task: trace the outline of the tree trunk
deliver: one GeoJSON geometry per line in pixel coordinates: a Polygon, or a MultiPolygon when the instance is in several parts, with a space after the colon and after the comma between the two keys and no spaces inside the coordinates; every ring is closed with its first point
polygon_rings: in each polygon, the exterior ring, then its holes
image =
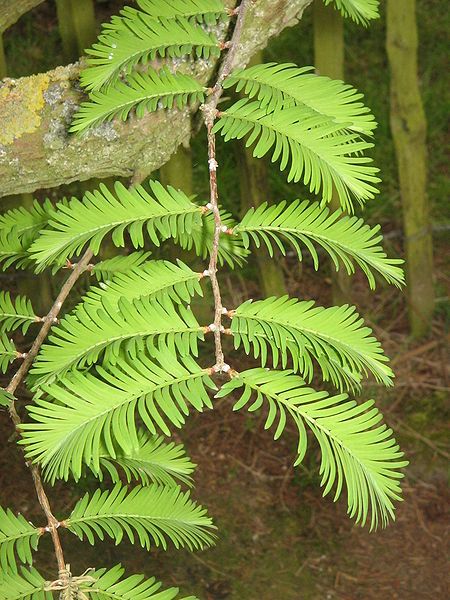
{"type": "Polygon", "coordinates": [[[182,144],[178,148],[169,161],[162,166],[160,170],[160,180],[163,185],[170,185],[177,189],[180,189],[190,196],[194,194],[193,179],[193,174],[192,155],[191,148],[182,144]]]}
{"type": "Polygon", "coordinates": [[[7,68],[4,47],[3,35],[0,32],[0,79],[3,79],[7,74],[7,68]]]}
{"type": "MultiPolygon", "coordinates": [[[[238,167],[240,187],[241,207],[243,214],[252,207],[256,207],[269,199],[268,167],[265,159],[254,158],[251,150],[242,144],[237,148],[238,158],[238,167]]],[[[258,267],[258,274],[263,292],[265,297],[274,296],[281,296],[287,294],[283,273],[280,262],[281,256],[279,251],[275,249],[274,259],[270,257],[264,244],[261,248],[254,250],[258,267]]]]}
{"type": "MultiPolygon", "coordinates": [[[[268,173],[268,164],[267,157],[261,158],[255,158],[251,149],[246,147],[242,141],[236,145],[240,189],[241,209],[242,216],[252,207],[257,207],[265,201],[270,202],[270,195],[268,173]]],[[[264,296],[281,296],[287,293],[285,282],[281,266],[281,254],[276,248],[274,258],[269,257],[265,244],[263,247],[254,250],[258,267],[258,273],[264,296]]],[[[263,52],[259,51],[252,59],[249,64],[259,64],[264,61],[263,52]]]]}
{"type": "MultiPolygon", "coordinates": [[[[344,80],[344,48],[343,19],[340,13],[331,5],[325,6],[322,0],[315,0],[314,9],[314,51],[316,72],[321,75],[340,80],[344,80]]],[[[334,265],[330,263],[332,284],[332,296],[333,304],[338,305],[351,302],[351,279],[343,267],[336,273],[334,265]]],[[[336,210],[340,208],[339,197],[334,192],[330,205],[330,210],[336,210]]]]}
{"type": "MultiPolygon", "coordinates": [[[[78,88],[79,65],[69,65],[49,72],[16,80],[6,80],[0,88],[0,196],[33,191],[87,179],[114,176],[131,177],[135,172],[148,173],[154,171],[166,162],[181,143],[190,140],[190,111],[161,111],[149,114],[139,120],[132,118],[126,123],[116,121],[95,128],[84,136],[69,135],[67,131],[73,114],[85,96],[78,88]]],[[[312,0],[260,0],[252,5],[248,13],[236,58],[236,66],[244,66],[254,53],[266,46],[271,37],[279,34],[284,28],[295,24],[312,0]]],[[[198,61],[196,75],[201,82],[207,84],[215,65],[214,61],[198,61]]]]}
{"type": "Polygon", "coordinates": [[[82,55],[85,49],[92,45],[96,38],[96,24],[94,8],[94,0],[56,0],[58,23],[65,59],[69,62],[76,61],[80,55],[82,55]]]}
{"type": "Polygon", "coordinates": [[[403,215],[408,291],[408,305],[411,334],[416,338],[426,335],[430,329],[434,305],[432,239],[432,233],[430,219],[430,208],[426,190],[427,179],[426,168],[427,155],[426,140],[426,120],[419,88],[417,55],[418,37],[415,10],[415,0],[387,0],[387,50],[389,61],[391,81],[391,128],[396,151],[403,215]]]}

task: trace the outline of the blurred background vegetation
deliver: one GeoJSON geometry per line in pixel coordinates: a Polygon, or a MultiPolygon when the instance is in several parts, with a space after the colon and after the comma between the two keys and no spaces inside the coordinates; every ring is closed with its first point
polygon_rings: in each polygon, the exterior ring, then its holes
{"type": "MultiPolygon", "coordinates": [[[[433,282],[430,315],[415,321],[403,293],[381,287],[371,294],[362,276],[337,282],[324,260],[317,274],[306,256],[301,266],[292,255],[273,261],[262,251],[239,273],[221,272],[229,307],[248,297],[286,293],[330,305],[333,299],[355,303],[383,343],[397,373],[397,387],[388,392],[367,384],[363,395],[376,397],[412,461],[405,488],[406,501],[397,524],[388,531],[373,536],[351,529],[342,507],[320,502],[314,456],[300,469],[292,470],[292,443],[274,445],[252,418],[231,415],[226,405],[213,415],[193,418],[182,436],[199,467],[197,496],[216,518],[220,533],[218,548],[194,556],[184,553],[128,555],[126,546],[118,552],[105,544],[100,549],[111,563],[120,559],[136,570],[165,575],[166,583],[177,583],[205,598],[255,600],[335,598],[349,599],[408,598],[446,598],[443,577],[445,566],[444,533],[446,504],[445,467],[449,455],[445,447],[445,425],[449,385],[446,370],[446,345],[449,315],[448,241],[450,225],[447,164],[449,97],[447,89],[449,6],[446,0],[423,0],[417,3],[419,83],[427,121],[427,177],[425,202],[430,206],[434,248],[434,265],[419,264],[416,283],[433,282]]],[[[320,64],[320,74],[338,77],[336,70],[343,69],[345,81],[361,90],[378,123],[372,155],[383,177],[378,199],[368,203],[362,214],[369,224],[381,223],[388,254],[405,257],[405,226],[397,158],[390,122],[390,67],[386,50],[387,1],[381,1],[381,18],[366,29],[334,15],[325,28],[323,10],[310,5],[299,24],[272,41],[258,61],[293,62],[300,66],[320,64]],[[334,36],[329,54],[318,55],[326,33],[334,36]],[[339,64],[339,46],[342,42],[343,64],[339,64]]],[[[117,0],[49,0],[25,15],[3,34],[3,76],[22,77],[73,62],[96,37],[101,24],[124,5],[117,0]]],[[[284,175],[264,161],[256,162],[240,143],[225,147],[219,139],[221,202],[237,217],[249,206],[262,201],[311,197],[302,185],[287,184],[284,175]]],[[[209,192],[204,134],[199,134],[153,177],[206,198],[209,192]]],[[[33,502],[20,456],[14,464],[4,451],[0,456],[0,499],[13,494],[21,510],[33,502]]],[[[43,276],[39,291],[23,272],[0,274],[1,289],[31,289],[37,305],[46,306],[54,295],[53,282],[43,276]]],[[[57,199],[67,194],[78,196],[98,184],[98,180],[35,193],[35,197],[57,199]]],[[[1,198],[2,209],[31,202],[31,196],[1,198]]],[[[58,487],[60,507],[73,503],[70,486],[58,487]]],[[[73,563],[86,564],[76,543],[73,549],[73,563]]],[[[388,0],[410,5],[410,0],[388,0]]]]}

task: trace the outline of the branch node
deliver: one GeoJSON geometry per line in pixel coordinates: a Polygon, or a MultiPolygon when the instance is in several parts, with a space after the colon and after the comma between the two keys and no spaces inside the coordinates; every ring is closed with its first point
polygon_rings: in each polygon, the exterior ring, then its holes
{"type": "Polygon", "coordinates": [[[216,172],[217,170],[218,164],[216,159],[214,158],[210,158],[208,161],[209,168],[210,172],[216,172]]]}
{"type": "Polygon", "coordinates": [[[238,6],[234,8],[228,8],[226,11],[228,16],[230,17],[237,16],[239,13],[240,7],[238,6]]]}

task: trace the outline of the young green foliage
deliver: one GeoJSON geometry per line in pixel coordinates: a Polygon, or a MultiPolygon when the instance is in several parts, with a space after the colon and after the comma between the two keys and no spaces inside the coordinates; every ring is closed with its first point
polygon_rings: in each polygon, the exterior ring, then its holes
{"type": "Polygon", "coordinates": [[[130,493],[126,487],[117,484],[112,490],[103,492],[98,489],[92,497],[87,494],[77,503],[68,519],[64,522],[64,526],[81,539],[86,538],[91,544],[95,544],[95,537],[103,539],[105,534],[115,540],[118,545],[125,534],[133,544],[136,535],[142,547],[149,549],[151,545],[162,546],[165,550],[169,539],[177,548],[186,547],[192,550],[204,548],[212,543],[214,536],[210,531],[213,527],[211,519],[206,516],[206,510],[192,501],[187,491],[183,493],[179,487],[162,487],[154,485],[144,487],[136,486],[130,493]]]}
{"type": "Polygon", "coordinates": [[[280,362],[285,369],[290,357],[294,370],[299,372],[307,381],[311,381],[314,373],[313,357],[320,368],[324,381],[330,381],[339,389],[354,389],[359,386],[363,375],[370,373],[381,383],[387,386],[392,385],[393,371],[385,364],[389,361],[384,354],[380,344],[372,335],[372,331],[363,324],[363,320],[352,306],[345,305],[338,307],[323,308],[315,306],[313,301],[300,301],[286,296],[279,298],[274,297],[254,302],[250,300],[239,306],[233,315],[231,329],[236,349],[243,346],[247,354],[253,349],[254,358],[259,358],[262,366],[266,365],[270,349],[274,367],[280,362]]]}
{"type": "Polygon", "coordinates": [[[7,571],[17,572],[16,563],[16,556],[21,562],[32,565],[32,550],[36,550],[41,532],[31,524],[21,515],[14,515],[11,510],[0,507],[0,570],[4,572],[7,571]]]}
{"type": "Polygon", "coordinates": [[[114,185],[114,195],[103,183],[95,192],[86,192],[83,203],[73,197],[68,204],[58,204],[48,226],[30,248],[31,257],[36,261],[39,271],[52,264],[62,266],[69,257],[81,253],[88,243],[95,255],[99,252],[101,243],[107,234],[111,234],[112,243],[118,247],[124,247],[124,232],[128,231],[134,248],[141,248],[144,244],[144,231],[153,244],[159,245],[160,241],[181,233],[190,233],[194,224],[199,224],[201,212],[201,208],[192,203],[184,193],[171,187],[165,188],[157,181],[149,182],[152,196],[140,185],[127,190],[119,181],[114,185]]]}
{"type": "Polygon", "coordinates": [[[16,349],[13,342],[9,339],[5,333],[0,333],[0,372],[5,373],[11,363],[19,357],[19,354],[16,349]]]}
{"type": "MultiPolygon", "coordinates": [[[[97,569],[91,572],[90,576],[93,581],[89,581],[84,584],[82,588],[91,600],[175,600],[178,596],[178,588],[172,588],[161,590],[161,583],[156,581],[154,577],[147,579],[142,575],[136,574],[123,579],[124,570],[121,565],[117,565],[110,569],[97,569]]],[[[192,596],[179,600],[199,600],[192,596]]]]}
{"type": "Polygon", "coordinates": [[[110,26],[106,26],[99,38],[99,42],[93,45],[92,49],[87,50],[89,57],[86,62],[90,67],[81,74],[81,84],[89,90],[98,90],[105,86],[117,83],[122,72],[129,74],[133,68],[141,62],[146,62],[161,57],[175,58],[192,53],[198,58],[202,57],[206,59],[211,56],[218,56],[220,51],[218,42],[214,34],[209,34],[199,26],[187,20],[157,20],[142,14],[131,19],[116,17],[110,26]]]}
{"type": "Polygon", "coordinates": [[[142,117],[146,112],[152,112],[159,108],[176,108],[181,109],[189,103],[203,102],[205,89],[192,77],[180,73],[172,74],[168,69],[164,68],[158,72],[151,69],[144,74],[136,73],[129,76],[126,83],[118,81],[115,87],[106,91],[98,91],[90,93],[90,101],[82,103],[70,131],[79,132],[107,121],[117,118],[125,121],[129,116],[131,111],[135,111],[138,118],[142,117]]]}
{"type": "MultiPolygon", "coordinates": [[[[123,578],[123,568],[92,569],[74,578],[60,556],[58,580],[47,582],[33,568],[17,570],[17,561],[30,564],[41,535],[63,528],[92,543],[107,536],[118,543],[125,537],[144,547],[173,545],[195,550],[214,543],[213,522],[179,485],[191,486],[194,466],[181,445],[163,439],[184,425],[191,410],[213,409],[212,399],[234,394],[236,411],[246,407],[251,412],[265,408],[265,429],[274,428],[275,440],[283,434],[290,419],[299,431],[296,466],[307,452],[307,428],[314,434],[321,451],[320,472],[324,495],[334,490],[334,501],[346,492],[349,515],[362,525],[385,526],[394,516],[394,502],[400,500],[403,455],[372,400],[358,404],[346,395],[318,391],[306,386],[317,375],[341,390],[357,390],[367,375],[383,385],[392,386],[393,373],[381,346],[353,306],[322,308],[309,301],[286,297],[246,301],[229,311],[222,306],[216,265],[240,266],[249,254],[251,243],[286,252],[285,243],[291,245],[302,260],[302,245],[310,251],[316,270],[319,262],[318,246],[351,275],[358,264],[373,289],[378,275],[399,288],[404,282],[400,261],[386,256],[378,229],[340,211],[330,213],[325,205],[336,191],[344,210],[351,212],[355,201],[362,205],[377,193],[377,170],[366,155],[376,122],[362,101],[362,95],[349,85],[311,74],[310,67],[273,63],[228,71],[227,58],[222,62],[223,89],[234,87],[245,96],[215,116],[221,86],[207,90],[195,77],[195,59],[217,56],[225,46],[215,37],[230,14],[220,0],[137,0],[138,8],[126,7],[104,27],[88,56],[80,81],[90,95],[75,117],[70,131],[80,133],[111,119],[141,118],[147,111],[192,109],[202,101],[207,124],[211,197],[196,204],[183,191],[151,181],[128,188],[116,181],[113,192],[103,185],[83,197],[8,211],[0,220],[0,261],[4,268],[73,269],[74,282],[84,268],[96,283],[69,314],[63,315],[33,361],[28,384],[35,394],[24,424],[15,412],[14,384],[0,390],[0,406],[9,408],[36,481],[54,481],[95,477],[110,489],[97,489],[77,502],[70,516],[60,521],[46,512],[49,525],[38,529],[8,509],[0,511],[0,600],[51,600],[54,591],[61,599],[104,600],[175,600],[177,588],[162,590],[156,580],[138,575],[123,578]],[[270,154],[292,181],[304,181],[314,197],[310,200],[293,200],[249,210],[239,223],[218,206],[214,132],[220,132],[226,140],[245,138],[257,158],[270,154]],[[209,262],[196,271],[183,261],[150,260],[153,251],[167,240],[209,262]],[[258,367],[239,372],[223,361],[221,335],[232,335],[234,346],[255,359],[258,367]],[[193,296],[203,296],[202,284],[211,279],[214,295],[214,321],[209,325],[199,322],[190,305],[193,296]],[[88,264],[109,238],[118,255],[88,264]],[[213,332],[215,352],[199,354],[198,342],[213,332]],[[230,379],[218,388],[214,376],[218,371],[230,379]],[[229,329],[222,326],[221,316],[232,319],[229,329]],[[263,368],[269,363],[283,371],[263,368]]],[[[25,333],[33,322],[54,323],[63,303],[58,298],[48,319],[37,318],[28,299],[1,292],[0,297],[0,371],[21,356],[4,331],[20,328],[25,333]]],[[[324,0],[362,24],[378,15],[377,0],[324,0]]],[[[244,21],[246,0],[236,13],[244,21]]]]}
{"type": "Polygon", "coordinates": [[[320,115],[338,125],[343,129],[366,135],[371,135],[376,126],[375,118],[361,101],[364,96],[348,84],[310,73],[313,67],[298,68],[295,64],[286,64],[268,63],[234,71],[224,83],[225,89],[235,86],[237,92],[242,92],[250,99],[257,99],[261,107],[266,109],[269,114],[282,109],[298,106],[309,109],[310,116],[320,115]]]}
{"type": "Polygon", "coordinates": [[[285,255],[285,248],[281,241],[286,241],[296,249],[299,260],[303,260],[299,243],[304,244],[311,253],[316,271],[319,265],[318,253],[311,241],[321,246],[331,258],[337,271],[342,263],[349,274],[355,273],[353,261],[357,263],[366,275],[371,288],[375,289],[375,279],[372,271],[376,271],[384,277],[386,281],[399,287],[404,284],[403,272],[399,266],[404,261],[388,258],[382,247],[378,244],[382,239],[379,225],[372,228],[364,224],[363,220],[355,217],[343,216],[341,211],[335,211],[331,214],[317,202],[313,203],[306,201],[295,200],[289,203],[285,201],[271,207],[264,202],[256,209],[250,209],[239,224],[233,228],[233,234],[242,236],[246,249],[250,244],[250,238],[259,248],[261,239],[266,245],[272,258],[274,245],[285,255]]]}
{"type": "Polygon", "coordinates": [[[0,292],[0,331],[9,331],[19,329],[25,334],[32,323],[39,321],[39,318],[35,314],[30,300],[23,296],[18,296],[13,300],[9,292],[0,292]]]}
{"type": "Polygon", "coordinates": [[[348,17],[360,24],[367,25],[369,20],[379,18],[379,0],[323,0],[326,5],[332,4],[341,12],[344,17],[348,17]]]}
{"type": "Polygon", "coordinates": [[[119,455],[130,457],[137,452],[141,441],[136,423],[138,415],[150,433],[154,434],[159,430],[167,435],[171,432],[167,424],[181,428],[192,407],[199,411],[212,407],[207,390],[215,388],[207,370],[203,369],[191,358],[177,359],[168,347],[163,346],[150,358],[140,351],[134,358],[119,358],[111,365],[104,367],[98,366],[95,372],[85,373],[74,371],[58,382],[40,386],[50,399],[39,398],[29,409],[34,421],[23,425],[27,456],[31,459],[38,459],[43,466],[48,477],[52,482],[57,478],[68,479],[69,473],[79,479],[85,464],[98,473],[101,469],[101,459],[106,451],[114,459],[119,455]]]}
{"type": "Polygon", "coordinates": [[[270,371],[259,368],[240,373],[222,387],[216,397],[222,397],[244,388],[241,396],[232,409],[239,410],[245,407],[251,412],[258,410],[266,403],[269,407],[264,429],[272,428],[277,420],[274,438],[278,439],[282,435],[289,417],[293,420],[298,430],[299,436],[297,465],[303,460],[307,449],[306,425],[313,432],[321,448],[321,482],[325,495],[335,488],[334,500],[339,499],[345,483],[347,494],[349,515],[364,525],[370,509],[371,515],[371,530],[379,524],[386,525],[389,519],[394,517],[393,500],[400,500],[399,468],[406,466],[399,448],[386,425],[379,425],[382,415],[373,407],[374,401],[369,400],[359,406],[345,394],[330,396],[324,391],[318,392],[306,386],[304,381],[291,371],[270,371]],[[367,448],[373,451],[368,455],[367,448]]]}
{"type": "Polygon", "coordinates": [[[31,567],[27,569],[22,567],[19,572],[9,570],[0,572],[0,600],[54,600],[52,592],[46,589],[48,583],[35,568],[31,567]]]}

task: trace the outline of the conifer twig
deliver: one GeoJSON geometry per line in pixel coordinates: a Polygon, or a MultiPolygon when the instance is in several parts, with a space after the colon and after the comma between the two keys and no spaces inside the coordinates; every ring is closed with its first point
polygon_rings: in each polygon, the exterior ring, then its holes
{"type": "Polygon", "coordinates": [[[217,116],[217,108],[218,102],[223,92],[223,82],[233,69],[236,55],[240,40],[246,13],[251,0],[243,0],[235,10],[237,21],[230,41],[227,45],[228,53],[219,70],[216,82],[212,89],[207,101],[202,107],[205,125],[207,129],[209,174],[210,186],[210,201],[208,207],[213,212],[215,224],[213,242],[208,270],[211,281],[214,299],[214,322],[209,329],[214,332],[216,363],[213,369],[217,372],[230,372],[230,366],[225,363],[221,339],[223,331],[222,321],[223,307],[220,288],[217,277],[217,268],[220,239],[220,235],[227,229],[222,224],[219,207],[217,178],[216,141],[213,131],[214,122],[217,116]]]}
{"type": "MultiPolygon", "coordinates": [[[[93,255],[92,251],[88,249],[71,273],[61,289],[49,312],[42,320],[42,326],[31,348],[20,367],[11,380],[6,389],[10,394],[14,393],[30,369],[51,327],[55,322],[64,302],[81,274],[85,271],[93,255]]],[[[60,577],[63,580],[67,572],[66,564],[58,530],[60,524],[54,515],[47,495],[44,489],[39,467],[33,463],[25,462],[30,469],[39,503],[47,519],[47,525],[41,532],[47,531],[51,534],[60,577]]],[[[10,417],[15,426],[16,430],[20,430],[21,421],[13,400],[9,408],[10,417]]]]}

